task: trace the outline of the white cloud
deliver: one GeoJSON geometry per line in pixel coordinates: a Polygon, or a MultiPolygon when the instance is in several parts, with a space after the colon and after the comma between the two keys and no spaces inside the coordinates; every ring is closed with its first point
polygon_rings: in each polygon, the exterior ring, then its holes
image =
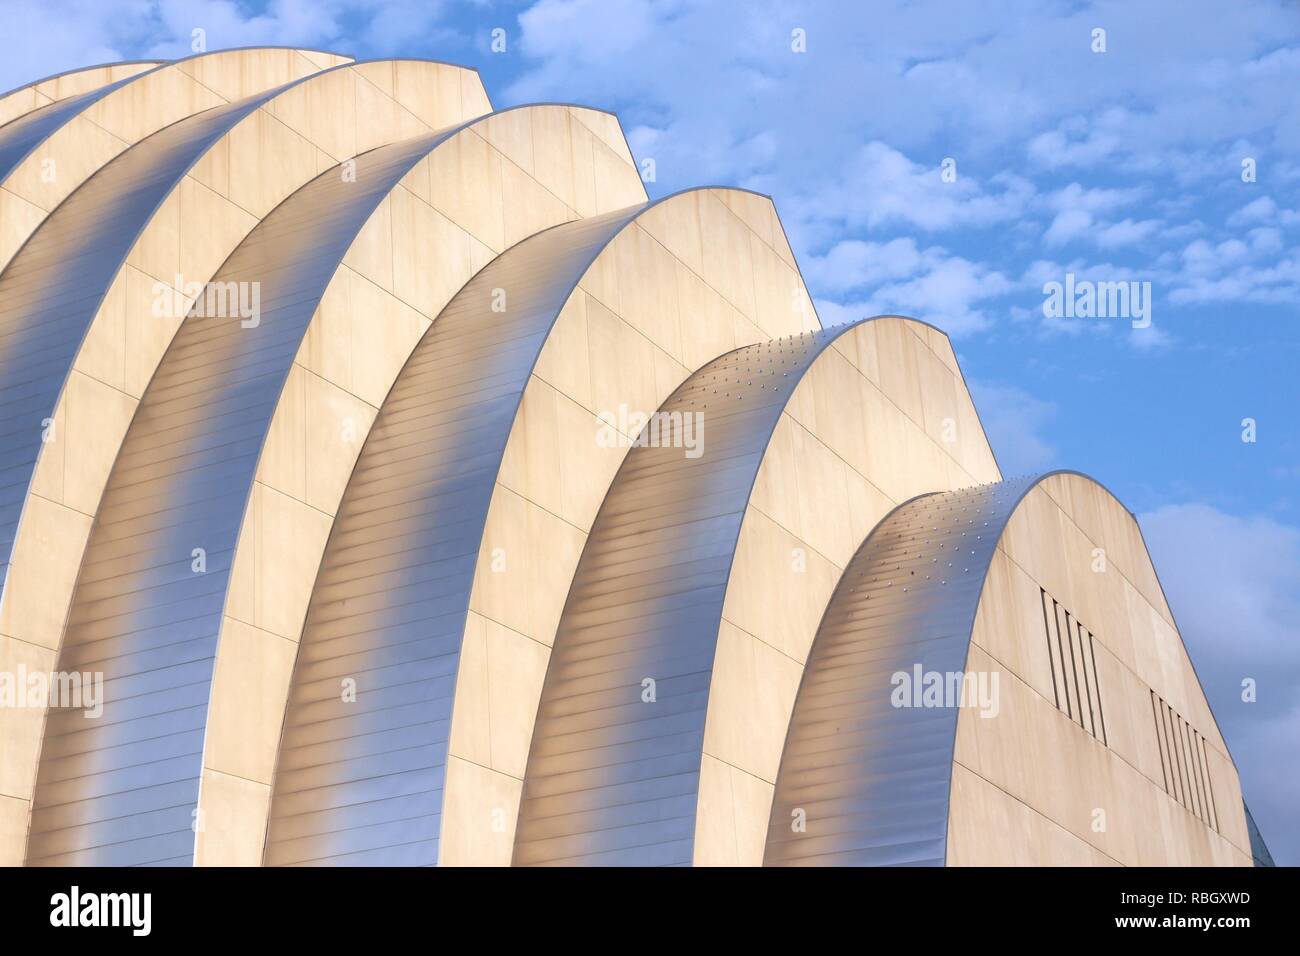
{"type": "Polygon", "coordinates": [[[1092,214],[1085,209],[1067,209],[1057,213],[1044,237],[1044,241],[1050,246],[1059,246],[1084,235],[1092,228],[1094,222],[1092,214]]]}
{"type": "Polygon", "coordinates": [[[1074,182],[1047,195],[1044,199],[1047,207],[1061,211],[1082,210],[1092,213],[1106,212],[1136,201],[1141,195],[1141,190],[1134,188],[1086,188],[1078,182],[1074,182]]]}
{"type": "Polygon", "coordinates": [[[1152,219],[1137,221],[1129,218],[1106,226],[1099,230],[1095,238],[1097,245],[1102,248],[1107,249],[1135,244],[1143,241],[1155,234],[1161,225],[1159,220],[1152,219]]]}
{"type": "Polygon", "coordinates": [[[1163,327],[1152,320],[1150,324],[1143,327],[1130,327],[1127,331],[1126,340],[1131,348],[1139,352],[1160,352],[1172,347],[1176,338],[1166,331],[1163,327]]]}
{"type": "Polygon", "coordinates": [[[933,246],[919,253],[911,240],[894,240],[889,243],[858,243],[843,248],[836,246],[826,258],[813,257],[805,271],[813,288],[839,291],[858,290],[859,294],[853,303],[817,298],[818,313],[830,324],[829,316],[852,316],[894,313],[925,320],[954,336],[970,334],[991,324],[981,304],[1002,297],[1013,288],[1013,282],[1001,273],[933,246]]]}
{"type": "Polygon", "coordinates": [[[206,51],[261,45],[299,46],[331,49],[360,57],[381,55],[410,47],[414,43],[435,43],[449,36],[443,22],[448,14],[448,3],[434,0],[271,0],[260,10],[234,0],[170,0],[160,3],[147,0],[64,0],[56,4],[34,0],[6,0],[4,11],[5,27],[15,36],[41,36],[40,44],[11,44],[0,67],[0,90],[7,90],[56,72],[121,59],[172,59],[193,55],[193,30],[202,29],[206,51]]]}
{"type": "Polygon", "coordinates": [[[935,324],[954,336],[967,334],[990,324],[986,313],[978,307],[980,303],[1003,296],[1014,286],[1002,273],[961,257],[951,256],[933,262],[925,273],[903,281],[882,286],[875,291],[873,299],[887,305],[890,310],[913,315],[935,324]]]}
{"type": "Polygon", "coordinates": [[[1232,227],[1237,227],[1254,223],[1272,222],[1276,217],[1278,210],[1276,202],[1270,197],[1265,196],[1254,200],[1233,213],[1227,220],[1227,224],[1232,227]]]}
{"type": "Polygon", "coordinates": [[[1269,226],[1261,226],[1250,230],[1247,234],[1251,248],[1261,253],[1277,253],[1282,251],[1284,247],[1283,235],[1279,229],[1269,226]]]}
{"type": "Polygon", "coordinates": [[[1086,121],[1076,116],[1062,122],[1056,129],[1038,135],[1029,142],[1028,151],[1030,159],[1037,164],[1052,169],[1067,166],[1091,167],[1110,157],[1120,145],[1119,137],[1108,131],[1090,129],[1086,121]]]}
{"type": "MultiPolygon", "coordinates": [[[[1244,154],[1260,157],[1270,175],[1281,178],[1300,138],[1300,106],[1280,92],[1287,81],[1300,82],[1298,58],[1276,52],[1300,34],[1275,2],[1249,2],[1231,18],[1206,0],[1177,5],[1103,3],[1069,11],[1023,2],[1008,27],[990,35],[984,17],[935,3],[891,4],[871,12],[757,0],[739,8],[680,0],[659,5],[629,0],[542,0],[521,17],[521,49],[531,60],[504,100],[589,97],[594,87],[633,124],[660,131],[653,144],[661,190],[707,181],[747,185],[778,196],[796,251],[825,250],[844,240],[906,237],[909,231],[930,232],[954,249],[949,233],[1001,230],[1043,238],[1051,247],[1079,241],[1148,256],[1155,242],[1186,242],[1189,222],[1145,207],[1184,194],[1176,185],[1232,180],[1244,154]],[[1063,171],[1107,173],[1105,189],[1077,183],[1064,187],[1069,203],[1037,203],[1063,171]],[[1113,44],[1104,56],[1089,51],[1090,29],[1105,18],[1113,44]],[[808,53],[799,55],[789,49],[792,25],[807,30],[808,53]],[[938,164],[949,155],[959,163],[956,183],[941,182],[938,164]],[[1027,164],[1007,163],[1010,155],[1028,156],[1027,164]],[[1122,196],[1120,205],[1089,203],[1122,196]],[[1180,30],[1168,31],[1170,16],[1177,16],[1180,30]]],[[[1196,220],[1196,205],[1184,205],[1180,214],[1196,220]]],[[[990,271],[1009,269],[1003,261],[983,263],[990,271]]]]}
{"type": "Polygon", "coordinates": [[[672,14],[673,3],[656,12],[647,0],[541,0],[519,15],[519,25],[523,33],[522,50],[526,56],[545,64],[542,69],[554,71],[568,70],[583,66],[618,63],[630,54],[635,55],[657,25],[656,18],[672,14]]]}
{"type": "Polygon", "coordinates": [[[1132,244],[1147,238],[1159,228],[1160,222],[1153,219],[1138,222],[1128,218],[1116,223],[1106,221],[1098,215],[1134,204],[1142,194],[1142,190],[1134,188],[1087,188],[1076,181],[1042,197],[1042,206],[1056,212],[1051,224],[1044,235],[1044,241],[1050,246],[1059,246],[1077,239],[1089,239],[1100,247],[1110,248],[1132,244]]]}
{"type": "Polygon", "coordinates": [[[876,242],[853,239],[838,243],[822,256],[805,256],[801,263],[804,277],[813,288],[820,292],[837,293],[911,276],[924,268],[927,258],[918,248],[913,238],[900,238],[882,242],[876,242]]]}
{"type": "Polygon", "coordinates": [[[1172,289],[1169,300],[1176,304],[1198,304],[1226,302],[1291,305],[1300,299],[1300,247],[1285,248],[1279,231],[1270,227],[1250,230],[1246,240],[1234,237],[1215,243],[1202,239],[1193,240],[1181,252],[1181,267],[1169,279],[1172,289]]]}
{"type": "Polygon", "coordinates": [[[1239,228],[1256,224],[1276,224],[1287,227],[1300,226],[1300,211],[1281,207],[1268,195],[1256,199],[1237,210],[1227,218],[1226,223],[1230,228],[1239,228]]]}
{"type": "Polygon", "coordinates": [[[1018,218],[1035,192],[1027,180],[1001,171],[984,184],[958,166],[955,181],[944,181],[939,161],[929,167],[916,162],[897,150],[877,140],[860,147],[834,178],[827,179],[814,189],[803,191],[794,202],[788,204],[802,233],[815,237],[828,234],[828,230],[877,230],[892,226],[915,227],[927,232],[986,227],[1018,218]]]}
{"type": "Polygon", "coordinates": [[[837,326],[876,315],[881,313],[869,302],[842,302],[814,297],[814,304],[818,315],[825,327],[837,326]]]}

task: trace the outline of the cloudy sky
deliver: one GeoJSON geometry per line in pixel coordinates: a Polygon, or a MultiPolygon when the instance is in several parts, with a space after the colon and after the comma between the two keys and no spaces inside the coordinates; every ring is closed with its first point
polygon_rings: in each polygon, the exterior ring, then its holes
{"type": "Polygon", "coordinates": [[[10,46],[0,67],[0,90],[71,67],[116,59],[187,56],[195,27],[205,30],[209,49],[260,44],[306,45],[369,57],[403,53],[478,66],[495,105],[558,99],[617,110],[638,161],[653,160],[652,196],[699,184],[744,185],[773,195],[825,324],[892,310],[930,321],[951,333],[1005,474],[1072,466],[1101,480],[1138,514],[1178,621],[1242,774],[1247,797],[1278,862],[1300,861],[1300,448],[1300,8],[1292,0],[946,3],[641,0],[542,0],[538,2],[126,0],[4,0],[5,22],[12,35],[43,39],[10,46]],[[1045,283],[1079,281],[1150,283],[1150,321],[1044,315],[1045,283]],[[1257,702],[1241,701],[1242,679],[1258,682],[1257,702]],[[505,51],[490,49],[494,29],[504,30],[505,51]],[[1245,419],[1254,420],[1254,442],[1242,441],[1245,419]]]}

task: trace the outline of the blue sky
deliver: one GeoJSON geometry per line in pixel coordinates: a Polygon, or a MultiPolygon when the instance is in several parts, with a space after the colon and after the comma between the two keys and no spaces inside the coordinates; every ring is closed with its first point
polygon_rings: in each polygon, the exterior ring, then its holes
{"type": "Polygon", "coordinates": [[[1138,514],[1178,621],[1241,771],[1247,797],[1278,862],[1300,863],[1300,500],[1300,8],[1291,2],[1008,2],[999,4],[548,0],[515,3],[298,0],[268,3],[5,0],[6,23],[15,34],[41,40],[12,47],[0,67],[0,89],[78,65],[123,58],[187,56],[194,27],[205,29],[209,49],[259,44],[308,45],[366,57],[405,54],[476,65],[496,107],[541,100],[573,101],[618,111],[637,159],[655,161],[651,195],[708,183],[747,186],[773,195],[825,324],[895,310],[949,330],[1005,473],[1072,466],[1101,480],[1138,514]],[[1150,282],[1152,327],[1135,330],[1129,320],[1045,317],[1043,286],[1068,274],[1087,280],[1150,282]],[[1240,701],[1242,678],[1258,681],[1258,701],[1240,701]],[[1256,421],[1256,442],[1241,441],[1246,418],[1256,421]],[[496,28],[505,30],[506,51],[489,49],[496,28]],[[806,52],[791,49],[794,30],[804,30],[806,52]],[[940,176],[944,159],[955,160],[955,181],[940,176]],[[1243,160],[1254,164],[1254,182],[1243,181],[1243,160]],[[1105,30],[1105,52],[1095,52],[1097,28],[1105,30]]]}

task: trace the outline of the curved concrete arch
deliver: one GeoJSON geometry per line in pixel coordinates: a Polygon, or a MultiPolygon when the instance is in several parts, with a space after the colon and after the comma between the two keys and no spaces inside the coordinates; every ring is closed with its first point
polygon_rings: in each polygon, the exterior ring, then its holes
{"type": "MultiPolygon", "coordinates": [[[[474,72],[429,61],[399,60],[330,67],[264,93],[184,119],[154,134],[106,165],[52,213],[0,276],[0,396],[6,423],[0,441],[6,467],[0,478],[0,661],[47,669],[52,666],[89,529],[113,461],[140,397],[189,305],[186,288],[204,284],[263,216],[322,169],[365,149],[457,123],[482,111],[488,101],[474,72]]],[[[4,808],[31,797],[41,716],[8,710],[0,712],[0,731],[10,740],[11,756],[0,775],[4,808]]],[[[238,60],[203,62],[202,70],[232,68],[238,60]]]]}
{"type": "Polygon", "coordinates": [[[61,72],[15,88],[0,95],[0,127],[24,115],[56,102],[96,90],[163,65],[163,61],[151,60],[113,62],[61,72]]]}
{"type": "Polygon", "coordinates": [[[5,265],[47,215],[111,159],[152,134],[184,118],[279,87],[329,67],[351,62],[351,58],[289,48],[266,47],[217,51],[168,62],[75,97],[59,101],[0,129],[0,219],[6,227],[0,231],[0,266],[5,265]]]}
{"type": "Polygon", "coordinates": [[[1250,846],[1236,774],[1167,608],[1134,519],[1104,487],[1075,472],[1057,472],[920,497],[899,507],[884,520],[855,556],[826,609],[795,704],[772,808],[766,850],[767,865],[1028,864],[1250,864],[1250,846]],[[925,697],[921,684],[942,687],[953,678],[951,695],[925,697]]]}
{"type": "MultiPolygon", "coordinates": [[[[276,777],[266,862],[508,862],[512,783],[517,793],[529,721],[498,726],[498,749],[479,754],[478,709],[490,707],[491,687],[522,715],[535,700],[560,596],[608,479],[627,447],[598,448],[596,408],[654,408],[713,340],[760,335],[753,319],[771,322],[774,309],[757,313],[753,297],[754,259],[766,270],[782,258],[770,246],[774,214],[767,199],[728,190],[701,190],[548,230],[513,248],[478,274],[440,315],[397,380],[362,451],[326,547],[301,643],[276,777]],[[521,652],[493,675],[474,673],[486,648],[485,626],[521,652]],[[368,772],[384,752],[404,751],[403,771],[381,779],[368,772]],[[345,676],[356,675],[358,706],[330,703],[345,676]],[[678,286],[701,326],[684,339],[678,308],[678,286]],[[763,239],[731,208],[734,202],[763,222],[763,239]],[[718,289],[749,289],[744,314],[718,289]],[[401,695],[426,695],[418,708],[401,695]]],[[[816,320],[805,294],[796,312],[789,284],[780,286],[787,330],[816,320]]],[[[787,283],[797,282],[797,271],[782,262],[787,283]]]]}
{"type": "MultiPolygon", "coordinates": [[[[530,229],[538,217],[571,218],[578,214],[547,194],[541,183],[523,175],[491,143],[505,137],[516,143],[523,137],[519,122],[527,129],[538,111],[553,121],[558,111],[561,119],[597,123],[582,110],[556,107],[543,110],[522,110],[488,116],[453,129],[419,138],[413,147],[401,143],[362,155],[347,174],[337,167],[280,205],[252,232],[214,279],[214,285],[262,281],[242,274],[257,266],[267,271],[270,295],[285,294],[281,273],[287,273],[297,285],[290,288],[292,308],[281,308],[263,298],[263,310],[274,316],[277,332],[256,338],[254,329],[241,333],[257,339],[252,344],[236,339],[246,351],[231,353],[232,343],[220,344],[201,318],[191,316],[181,327],[149,387],[114,464],[113,474],[96,518],[96,530],[87,547],[59,666],[66,669],[97,661],[105,646],[144,641],[142,646],[109,662],[122,677],[107,684],[116,691],[150,681],[149,671],[170,653],[201,653],[189,670],[211,670],[212,662],[198,650],[208,641],[199,632],[210,625],[214,638],[221,621],[221,601],[214,606],[215,615],[203,616],[201,603],[185,610],[200,612],[173,625],[169,634],[196,632],[192,641],[154,648],[135,629],[148,629],[149,616],[169,613],[156,607],[195,583],[191,580],[139,591],[130,609],[103,620],[94,617],[110,602],[97,602],[102,592],[134,589],[126,583],[168,578],[168,558],[152,549],[164,547],[169,534],[205,532],[213,540],[202,543],[211,560],[203,583],[212,589],[212,600],[226,596],[232,550],[249,494],[240,469],[252,470],[269,430],[272,412],[284,393],[304,384],[301,377],[290,381],[286,389],[277,388],[238,398],[242,411],[240,428],[250,428],[242,442],[254,454],[205,460],[198,451],[166,457],[179,448],[201,448],[204,441],[221,442],[231,428],[225,421],[199,420],[193,416],[213,410],[209,407],[191,408],[190,401],[218,402],[221,389],[239,389],[240,377],[219,381],[206,378],[196,383],[189,378],[197,354],[210,363],[234,363],[242,376],[246,369],[267,388],[289,375],[315,304],[337,269],[333,266],[307,277],[291,275],[301,260],[322,254],[311,243],[341,243],[357,281],[350,292],[362,308],[374,310],[375,318],[391,319],[394,328],[377,327],[367,330],[368,341],[351,349],[349,357],[359,365],[368,357],[369,365],[356,373],[366,383],[357,389],[377,405],[396,367],[383,379],[383,362],[391,362],[396,349],[399,363],[410,347],[402,345],[402,336],[430,318],[477,265],[481,265],[495,251],[425,203],[422,197],[459,210],[457,203],[473,197],[483,201],[477,215],[496,226],[486,230],[485,241],[497,244],[518,230],[530,229]],[[485,198],[454,176],[439,173],[474,168],[479,161],[496,168],[495,189],[485,198]],[[171,506],[142,515],[134,504],[141,490],[132,484],[142,482],[151,490],[146,500],[153,501],[156,489],[173,489],[174,499],[158,492],[171,506]],[[208,481],[235,489],[225,510],[201,498],[208,481]],[[353,217],[331,230],[331,218],[362,207],[373,196],[377,211],[363,218],[365,229],[353,217]],[[435,272],[422,264],[430,256],[447,261],[435,272]],[[383,160],[391,152],[406,156],[405,150],[413,150],[404,162],[383,160]],[[385,313],[385,295],[394,309],[404,310],[404,314],[385,313]],[[135,535],[122,554],[123,534],[135,535]],[[159,414],[172,420],[166,427],[155,422],[159,414]],[[518,208],[505,211],[506,198],[518,203],[518,208]],[[437,168],[443,160],[451,161],[447,171],[437,168]],[[303,225],[315,216],[316,222],[310,228],[303,225]],[[220,469],[234,469],[220,478],[220,469]],[[178,398],[191,392],[198,397],[178,398]],[[165,406],[165,413],[158,411],[159,402],[165,406]],[[287,341],[293,349],[281,350],[287,341]],[[487,154],[474,147],[476,142],[487,154]]],[[[75,759],[49,759],[51,732],[60,746],[75,747],[79,738],[96,734],[100,727],[78,733],[76,720],[65,720],[63,728],[47,729],[40,780],[52,782],[42,791],[40,782],[32,829],[33,848],[28,854],[31,859],[43,858],[63,844],[82,845],[82,838],[93,841],[99,828],[83,825],[81,834],[68,832],[67,814],[93,819],[102,806],[116,806],[115,800],[78,799],[84,788],[106,787],[112,795],[114,773],[108,772],[89,779],[75,759]],[[69,773],[87,777],[67,788],[57,783],[69,773]]],[[[310,511],[313,497],[283,478],[293,470],[292,447],[304,437],[300,433],[287,441],[266,441],[266,471],[275,479],[269,484],[290,491],[297,499],[280,496],[282,505],[291,500],[310,511]]],[[[330,393],[332,370],[318,367],[317,388],[312,395],[330,409],[330,402],[353,400],[346,410],[355,412],[359,422],[367,421],[362,401],[339,390],[330,393]]],[[[120,858],[114,854],[138,854],[144,850],[137,842],[127,841],[118,847],[85,846],[86,858],[120,858]]],[[[350,457],[334,461],[320,455],[312,481],[328,483],[329,477],[320,472],[342,469],[339,485],[345,480],[350,457]]],[[[337,363],[349,349],[335,338],[329,340],[322,361],[337,363]]],[[[108,735],[131,735],[143,724],[128,712],[122,728],[102,728],[108,735]]],[[[117,777],[150,779],[151,769],[129,763],[117,777]]],[[[624,194],[631,184],[641,196],[639,179],[629,159],[622,177],[624,194]]],[[[256,512],[267,519],[274,506],[267,500],[276,490],[272,486],[256,501],[256,512]]],[[[308,403],[287,413],[291,423],[294,414],[320,412],[321,405],[308,403]]],[[[302,346],[308,354],[299,369],[312,365],[311,352],[321,353],[310,342],[302,346]]],[[[259,573],[259,584],[283,582],[273,574],[259,573]]],[[[240,608],[236,613],[249,622],[267,623],[240,608]]],[[[338,313],[323,323],[322,336],[337,334],[329,328],[338,313]]],[[[188,753],[177,753],[173,766],[187,765],[188,753]]],[[[120,748],[126,762],[137,758],[131,747],[120,748]]],[[[539,147],[553,147],[553,137],[538,136],[539,147]]],[[[172,741],[177,747],[187,747],[185,736],[177,734],[172,741]]],[[[268,618],[272,625],[285,619],[283,613],[268,618]]],[[[166,794],[166,788],[155,788],[148,795],[166,794]]],[[[240,755],[227,751],[224,758],[240,760],[240,755]]],[[[68,715],[51,714],[51,724],[68,715]]],[[[279,517],[289,518],[284,507],[279,508],[279,517]]],[[[565,146],[571,142],[566,129],[565,146]]],[[[237,741],[232,751],[244,745],[237,741]]],[[[292,398],[283,403],[293,407],[292,398]]],[[[349,293],[344,285],[344,301],[349,293]]]]}
{"type": "Polygon", "coordinates": [[[932,328],[892,316],[739,349],[702,368],[677,390],[660,412],[702,417],[706,437],[704,453],[694,460],[671,448],[635,447],[623,464],[596,518],[565,605],[537,714],[515,841],[514,863],[757,864],[789,707],[818,615],[857,542],[907,489],[969,485],[997,471],[946,341],[941,353],[931,349],[932,328]],[[926,395],[913,391],[908,369],[935,385],[926,395]]]}

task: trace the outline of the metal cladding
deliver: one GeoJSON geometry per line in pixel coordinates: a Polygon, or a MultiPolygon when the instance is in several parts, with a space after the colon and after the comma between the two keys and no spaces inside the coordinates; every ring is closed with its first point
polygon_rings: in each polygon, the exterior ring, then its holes
{"type": "MultiPolygon", "coordinates": [[[[1025,535],[1042,579],[1091,622],[1114,610],[1122,635],[1096,655],[1113,694],[1137,685],[1141,716],[1157,692],[1197,735],[1217,808],[1240,805],[1240,787],[1131,517],[1115,502],[1033,492],[1049,476],[978,485],[1000,476],[946,336],[928,324],[893,316],[822,330],[770,199],[747,191],[708,187],[650,202],[618,121],[604,112],[550,103],[493,113],[474,71],[430,61],[357,62],[324,52],[267,48],[211,53],[180,64],[108,64],[0,95],[0,426],[0,678],[47,672],[66,692],[76,678],[98,688],[95,700],[0,701],[0,865],[442,865],[939,864],[980,860],[980,834],[1038,809],[965,766],[966,728],[954,707],[891,708],[888,679],[899,670],[963,671],[984,586],[1031,507],[1045,508],[1025,535]],[[1102,582],[1070,570],[1081,540],[1110,547],[1124,573],[1102,582]],[[961,786],[995,821],[959,842],[961,786]],[[526,558],[493,575],[497,537],[526,558]],[[52,182],[40,176],[45,152],[68,168],[52,182]]],[[[1140,823],[1179,829],[1173,862],[1272,862],[1247,811],[1207,823],[1160,789],[1162,752],[1106,703],[1114,754],[1068,719],[1051,724],[1064,760],[1104,759],[1146,806],[1140,823]]],[[[1054,693],[1025,652],[1019,713],[1040,715],[1054,693]]],[[[1076,832],[1050,821],[1085,859],[1128,850],[1076,832]]],[[[1004,624],[1048,594],[1004,588],[1004,624]]],[[[1001,751],[1041,754],[1031,728],[1001,751]]]]}
{"type": "Polygon", "coordinates": [[[0,181],[4,178],[52,132],[64,123],[68,117],[80,111],[86,103],[97,98],[96,93],[88,93],[81,96],[49,104],[11,122],[0,128],[0,181]]]}
{"type": "Polygon", "coordinates": [[[53,211],[0,276],[0,415],[0,452],[4,465],[0,472],[0,580],[9,562],[21,510],[42,444],[44,422],[52,413],[91,322],[140,235],[168,194],[209,147],[267,98],[259,97],[242,103],[219,107],[179,122],[151,136],[107,165],[53,211]]]}
{"type": "Polygon", "coordinates": [[[891,676],[920,666],[923,672],[963,672],[985,576],[1003,529],[1025,493],[1042,478],[1019,478],[967,489],[923,496],[899,506],[875,528],[844,573],[819,627],[798,694],[776,784],[764,865],[943,865],[958,710],[954,707],[896,707],[891,702],[891,676]],[[792,828],[792,815],[801,809],[812,825],[792,828]]]}
{"type": "Polygon", "coordinates": [[[856,324],[735,350],[708,364],[681,386],[659,410],[669,416],[703,414],[708,424],[708,453],[692,459],[670,444],[634,447],[625,459],[592,528],[559,625],[534,731],[516,834],[514,864],[683,865],[691,864],[702,747],[712,668],[726,587],[741,525],[758,470],[778,419],[802,377],[823,351],[856,324]],[[655,705],[648,708],[641,698],[647,677],[655,682],[655,705]]]}
{"type": "Polygon", "coordinates": [[[316,305],[358,232],[389,191],[446,133],[375,149],[357,158],[355,183],[333,168],[304,187],[261,222],[216,275],[216,284],[260,282],[261,314],[255,326],[239,317],[188,315],[148,387],[110,476],[87,547],[58,665],[64,671],[103,671],[105,700],[103,717],[87,723],[80,711],[51,710],[46,728],[28,846],[29,863],[98,865],[190,863],[208,693],[233,552],[272,413],[316,305]],[[196,543],[205,551],[203,574],[192,569],[196,543]]]}
{"type": "Polygon", "coordinates": [[[438,316],[399,375],[359,457],[326,548],[296,663],[275,785],[265,857],[269,865],[304,863],[432,865],[437,862],[448,743],[460,649],[489,504],[526,384],[559,311],[598,253],[649,205],[555,226],[514,246],[478,273],[438,316]],[[339,678],[353,675],[367,690],[353,705],[339,700],[339,678]],[[509,291],[505,311],[494,309],[493,289],[509,291]]]}
{"type": "Polygon", "coordinates": [[[129,82],[131,78],[126,78],[104,87],[43,106],[0,127],[0,182],[4,179],[52,133],[78,114],[82,113],[105,96],[129,82]]]}

